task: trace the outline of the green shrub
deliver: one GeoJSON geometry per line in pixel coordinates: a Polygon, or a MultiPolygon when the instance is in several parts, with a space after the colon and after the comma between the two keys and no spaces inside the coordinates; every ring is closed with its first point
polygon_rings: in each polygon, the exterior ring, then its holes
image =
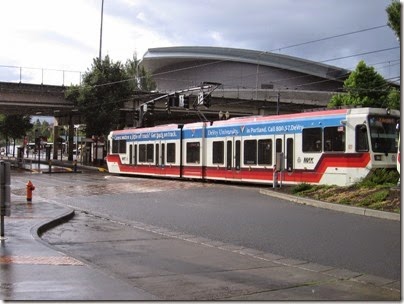
{"type": "Polygon", "coordinates": [[[389,190],[387,189],[383,189],[385,190],[378,191],[366,198],[360,205],[361,206],[369,207],[372,206],[376,206],[386,200],[389,195],[389,190]]]}
{"type": "Polygon", "coordinates": [[[372,188],[376,186],[385,185],[396,185],[398,181],[399,177],[398,171],[394,169],[390,169],[380,168],[378,169],[374,169],[363,179],[358,183],[358,186],[361,187],[372,188]]]}
{"type": "Polygon", "coordinates": [[[343,198],[339,200],[338,203],[341,204],[346,205],[350,205],[351,203],[350,204],[350,199],[346,198],[343,198]]]}
{"type": "Polygon", "coordinates": [[[383,210],[385,205],[383,202],[376,202],[378,203],[374,203],[368,206],[368,208],[376,210],[383,210]]]}
{"type": "Polygon", "coordinates": [[[313,187],[312,185],[305,183],[301,183],[299,184],[294,187],[293,186],[292,193],[295,194],[309,190],[313,187]]]}

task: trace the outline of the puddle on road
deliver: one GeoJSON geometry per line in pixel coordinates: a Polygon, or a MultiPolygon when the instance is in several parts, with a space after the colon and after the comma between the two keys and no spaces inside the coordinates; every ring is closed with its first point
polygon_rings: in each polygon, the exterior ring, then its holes
{"type": "MultiPolygon", "coordinates": [[[[95,196],[128,193],[144,193],[151,192],[183,190],[195,188],[207,187],[210,184],[206,184],[197,182],[193,182],[166,180],[133,180],[133,182],[117,182],[109,183],[107,180],[105,183],[89,184],[77,184],[68,186],[64,185],[47,187],[37,187],[34,193],[44,197],[56,197],[61,196],[65,197],[88,196],[95,196]]],[[[20,189],[12,189],[12,193],[15,195],[24,196],[26,193],[26,189],[20,189]]]]}

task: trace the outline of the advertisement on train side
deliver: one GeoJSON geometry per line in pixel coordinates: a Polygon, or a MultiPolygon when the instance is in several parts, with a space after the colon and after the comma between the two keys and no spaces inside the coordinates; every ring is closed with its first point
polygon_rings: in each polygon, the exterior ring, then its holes
{"type": "Polygon", "coordinates": [[[115,140],[138,141],[157,140],[172,140],[179,139],[180,137],[180,131],[178,130],[173,130],[169,131],[149,132],[136,133],[126,134],[118,134],[111,136],[115,140]]]}

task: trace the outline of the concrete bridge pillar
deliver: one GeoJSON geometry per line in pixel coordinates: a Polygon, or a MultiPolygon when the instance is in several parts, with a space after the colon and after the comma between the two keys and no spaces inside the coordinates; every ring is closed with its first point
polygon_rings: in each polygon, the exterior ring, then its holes
{"type": "Polygon", "coordinates": [[[69,118],[68,137],[68,159],[69,161],[73,161],[73,145],[74,131],[74,127],[72,114],[69,114],[69,118]]]}
{"type": "Polygon", "coordinates": [[[59,144],[59,140],[58,142],[59,134],[59,127],[55,124],[53,127],[53,135],[54,133],[53,140],[53,159],[56,160],[57,160],[58,152],[59,149],[60,151],[59,144]]]}

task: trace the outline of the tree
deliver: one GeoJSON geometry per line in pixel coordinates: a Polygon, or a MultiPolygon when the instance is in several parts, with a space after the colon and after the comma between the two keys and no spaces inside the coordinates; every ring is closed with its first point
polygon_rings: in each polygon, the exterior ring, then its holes
{"type": "Polygon", "coordinates": [[[32,124],[32,128],[31,130],[27,132],[27,135],[31,138],[29,139],[33,141],[36,137],[42,137],[47,138],[47,141],[50,142],[53,140],[52,127],[49,122],[45,120],[42,121],[38,119],[32,124]]]}
{"type": "Polygon", "coordinates": [[[118,127],[119,123],[119,117],[120,113],[119,109],[123,107],[125,101],[129,100],[132,92],[132,86],[127,79],[129,78],[124,66],[119,62],[113,62],[107,55],[103,60],[93,59],[93,63],[91,69],[84,74],[82,86],[72,86],[66,91],[65,96],[67,99],[73,101],[84,118],[86,125],[86,133],[87,137],[95,136],[102,136],[107,134],[111,130],[118,127]]]}
{"type": "Polygon", "coordinates": [[[368,67],[364,61],[360,61],[356,68],[344,82],[344,89],[347,93],[334,95],[328,105],[330,107],[334,107],[346,105],[351,105],[365,107],[386,107],[393,106],[399,109],[400,105],[398,100],[398,107],[395,99],[399,93],[398,91],[393,92],[392,89],[388,83],[380,74],[375,71],[373,67],[368,67]],[[391,91],[391,95],[389,95],[391,91]]]}
{"type": "Polygon", "coordinates": [[[156,89],[156,84],[153,80],[151,76],[147,73],[143,66],[140,65],[140,60],[138,60],[136,54],[134,54],[132,58],[132,59],[127,60],[126,65],[125,63],[125,68],[128,75],[133,81],[130,83],[133,85],[133,89],[136,90],[151,91],[156,89]]]}
{"type": "Polygon", "coordinates": [[[393,0],[391,4],[386,8],[386,10],[388,17],[388,24],[390,28],[394,31],[398,39],[400,39],[400,29],[401,9],[401,3],[397,0],[393,0]]]}
{"type": "Polygon", "coordinates": [[[387,97],[387,107],[393,109],[400,109],[400,99],[401,101],[400,90],[399,92],[396,88],[392,88],[394,89],[391,89],[387,97]]]}
{"type": "Polygon", "coordinates": [[[16,140],[25,136],[32,127],[33,126],[30,121],[31,117],[27,115],[16,114],[14,115],[8,115],[4,116],[0,123],[0,132],[8,141],[8,138],[12,138],[14,147],[13,150],[13,157],[14,155],[16,140]]]}

